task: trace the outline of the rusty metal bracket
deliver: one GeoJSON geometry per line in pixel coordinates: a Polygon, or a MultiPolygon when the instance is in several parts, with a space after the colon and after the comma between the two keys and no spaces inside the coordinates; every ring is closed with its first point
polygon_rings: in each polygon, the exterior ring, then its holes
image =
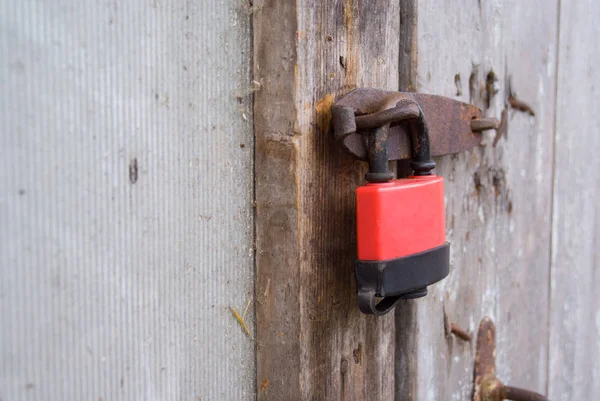
{"type": "Polygon", "coordinates": [[[489,317],[485,317],[480,323],[477,340],[477,347],[474,371],[474,384],[473,401],[499,401],[503,400],[524,401],[549,401],[547,397],[535,392],[514,387],[503,384],[496,376],[496,366],[495,362],[496,352],[496,331],[494,323],[489,317]]]}
{"type": "Polygon", "coordinates": [[[432,156],[457,153],[474,148],[481,143],[481,131],[499,128],[499,121],[494,118],[483,118],[481,110],[472,105],[441,96],[415,93],[386,91],[370,88],[361,88],[350,92],[338,100],[332,107],[332,113],[335,138],[345,150],[360,160],[368,160],[369,134],[375,129],[389,124],[387,140],[387,159],[392,161],[411,158],[410,128],[407,122],[418,117],[419,105],[427,119],[432,156]],[[417,104],[412,108],[409,103],[417,104]]]}

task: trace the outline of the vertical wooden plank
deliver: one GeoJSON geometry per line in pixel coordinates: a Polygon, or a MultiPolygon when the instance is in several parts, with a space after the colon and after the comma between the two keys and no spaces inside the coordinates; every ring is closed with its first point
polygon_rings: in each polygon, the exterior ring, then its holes
{"type": "MultiPolygon", "coordinates": [[[[504,88],[504,95],[511,91],[513,96],[531,106],[532,113],[512,108],[508,112],[508,137],[500,141],[496,147],[500,168],[493,170],[492,184],[498,214],[495,223],[497,245],[494,256],[497,283],[496,314],[497,336],[497,373],[505,383],[543,393],[547,392],[547,371],[549,314],[548,307],[552,201],[549,195],[552,190],[554,146],[553,136],[556,108],[556,77],[558,29],[558,11],[556,2],[538,1],[516,2],[503,5],[499,12],[504,16],[502,37],[496,32],[491,36],[490,45],[497,41],[501,43],[497,60],[506,59],[505,74],[497,73],[500,86],[504,88]]],[[[496,16],[496,9],[488,11],[491,17],[496,16]]]]}
{"type": "Polygon", "coordinates": [[[392,400],[394,383],[394,321],[392,316],[378,319],[361,315],[356,306],[353,272],[355,253],[354,189],[364,181],[365,166],[342,153],[333,142],[329,133],[330,107],[336,97],[358,86],[397,89],[397,76],[399,13],[397,2],[335,1],[313,1],[303,0],[294,5],[287,2],[266,1],[255,4],[255,78],[262,86],[255,96],[257,236],[257,382],[260,400],[362,400],[367,399],[392,400]]]}
{"type": "Polygon", "coordinates": [[[594,0],[576,2],[561,1],[556,128],[556,142],[552,245],[551,296],[549,380],[549,397],[553,400],[572,400],[597,399],[600,392],[600,298],[598,290],[600,286],[600,214],[598,210],[598,200],[600,189],[597,173],[599,167],[600,139],[597,133],[600,122],[598,111],[598,89],[600,85],[600,76],[597,69],[600,51],[597,39],[600,35],[600,28],[596,20],[600,13],[600,4],[594,0]]]}
{"type": "Polygon", "coordinates": [[[254,79],[258,88],[254,97],[255,160],[255,199],[256,283],[255,287],[256,303],[257,398],[261,400],[278,399],[300,400],[300,336],[299,283],[298,198],[297,177],[299,165],[297,146],[294,140],[296,115],[294,78],[297,60],[296,41],[297,12],[295,4],[286,1],[269,0],[254,3],[254,79]]]}
{"type": "MultiPolygon", "coordinates": [[[[251,21],[246,8],[237,0],[213,2],[179,0],[169,1],[22,1],[0,0],[0,8],[0,276],[0,400],[198,400],[247,401],[255,399],[255,346],[231,313],[230,306],[243,313],[254,289],[253,223],[253,154],[251,76],[251,21]]],[[[254,308],[248,307],[245,320],[252,326],[254,308]]]]}
{"type": "Polygon", "coordinates": [[[508,96],[509,83],[518,98],[530,103],[536,116],[510,109],[508,135],[493,146],[494,133],[486,134],[484,147],[459,155],[438,158],[437,173],[446,178],[446,211],[448,240],[452,243],[450,277],[431,288],[429,297],[403,305],[397,312],[397,400],[465,400],[471,398],[473,374],[474,343],[466,343],[448,333],[449,322],[473,332],[484,315],[492,316],[498,327],[498,374],[506,382],[544,392],[546,384],[546,357],[548,318],[548,296],[553,136],[557,22],[555,5],[544,2],[493,1],[487,2],[468,0],[442,3],[426,0],[406,5],[416,19],[417,64],[406,64],[415,70],[412,85],[419,91],[439,94],[474,103],[483,109],[486,115],[500,117],[508,96]]]}

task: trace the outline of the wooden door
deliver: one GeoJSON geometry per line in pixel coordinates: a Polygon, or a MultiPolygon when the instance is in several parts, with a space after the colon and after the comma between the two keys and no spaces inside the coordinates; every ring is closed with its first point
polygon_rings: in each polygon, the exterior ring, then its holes
{"type": "Polygon", "coordinates": [[[595,68],[598,6],[594,2],[498,1],[345,1],[254,2],[254,75],[261,88],[255,95],[257,267],[257,399],[338,400],[466,400],[471,399],[475,345],[452,336],[449,329],[452,322],[473,333],[484,315],[494,318],[498,332],[497,357],[499,377],[510,384],[549,394],[551,400],[590,399],[597,393],[599,339],[598,312],[600,296],[595,295],[598,237],[594,197],[600,189],[593,173],[600,145],[595,130],[594,98],[600,77],[595,68]],[[355,256],[354,221],[354,189],[363,182],[365,166],[342,153],[330,139],[330,107],[337,97],[356,87],[371,87],[432,93],[476,104],[488,116],[500,117],[505,110],[508,118],[507,134],[497,137],[495,131],[485,134],[483,146],[458,155],[437,157],[437,172],[446,179],[447,236],[452,245],[450,277],[432,287],[427,298],[401,303],[394,317],[375,318],[359,314],[355,302],[352,262],[355,256]]]}
{"type": "Polygon", "coordinates": [[[466,343],[448,333],[448,323],[454,323],[474,333],[482,316],[491,316],[497,325],[497,354],[498,376],[509,383],[546,393],[548,380],[548,350],[552,223],[558,51],[558,5],[545,2],[451,2],[417,1],[411,11],[415,16],[414,40],[417,44],[414,61],[409,71],[415,89],[456,98],[476,104],[486,115],[499,117],[506,107],[508,114],[508,133],[494,144],[495,132],[486,134],[484,146],[459,155],[439,158],[437,172],[446,178],[446,210],[448,239],[452,244],[452,273],[445,281],[436,286],[427,299],[407,303],[397,313],[399,374],[396,393],[399,399],[469,399],[472,389],[475,342],[466,343]],[[509,103],[510,90],[514,97],[530,105],[532,112],[512,109],[509,103]]]}
{"type": "Polygon", "coordinates": [[[443,4],[422,0],[411,7],[416,23],[413,36],[415,61],[403,75],[410,76],[416,90],[460,98],[480,106],[487,115],[500,117],[503,108],[508,110],[508,134],[495,145],[492,133],[484,147],[458,156],[440,158],[437,171],[446,178],[448,236],[453,245],[451,275],[425,300],[408,303],[397,313],[397,361],[402,370],[398,371],[396,399],[468,399],[472,391],[473,346],[449,335],[441,322],[453,322],[473,332],[484,314],[492,317],[497,324],[497,375],[506,382],[547,394],[551,400],[593,399],[599,387],[593,382],[600,368],[596,358],[600,348],[598,318],[600,298],[592,288],[599,282],[594,271],[598,264],[598,217],[592,200],[600,191],[599,181],[592,174],[600,144],[593,132],[597,118],[591,107],[600,76],[592,67],[598,46],[592,38],[599,32],[592,16],[600,14],[600,8],[593,2],[488,2],[464,1],[443,4]],[[530,111],[511,106],[511,96],[532,106],[530,111]],[[574,83],[582,78],[586,83],[580,86],[574,83]]]}

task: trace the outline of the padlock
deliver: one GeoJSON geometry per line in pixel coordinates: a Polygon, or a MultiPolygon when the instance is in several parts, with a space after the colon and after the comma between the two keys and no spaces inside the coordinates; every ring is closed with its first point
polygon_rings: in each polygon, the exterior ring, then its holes
{"type": "Polygon", "coordinates": [[[355,264],[359,308],[363,313],[381,315],[390,311],[400,299],[420,298],[427,294],[427,286],[445,278],[449,272],[449,245],[446,241],[444,201],[444,179],[431,173],[436,164],[430,159],[429,136],[426,121],[421,107],[413,100],[406,99],[397,103],[392,111],[386,110],[373,120],[385,123],[381,126],[369,127],[369,123],[363,123],[363,128],[368,128],[368,151],[369,171],[365,177],[368,183],[356,189],[357,245],[357,260],[355,264]],[[407,178],[393,179],[393,174],[388,171],[387,145],[389,125],[401,123],[407,123],[411,144],[411,167],[415,173],[407,178]]]}

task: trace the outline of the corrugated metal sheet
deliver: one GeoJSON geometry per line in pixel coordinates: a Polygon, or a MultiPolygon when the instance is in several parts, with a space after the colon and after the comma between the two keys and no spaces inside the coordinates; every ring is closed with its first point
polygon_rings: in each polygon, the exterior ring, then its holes
{"type": "MultiPolygon", "coordinates": [[[[86,1],[52,1],[0,0],[1,167],[0,172],[0,400],[249,400],[254,398],[254,343],[243,332],[228,308],[232,305],[242,313],[253,293],[253,147],[250,82],[251,50],[250,15],[240,1],[218,2],[174,0],[86,1]]],[[[253,323],[252,309],[246,319],[253,323]]]]}

